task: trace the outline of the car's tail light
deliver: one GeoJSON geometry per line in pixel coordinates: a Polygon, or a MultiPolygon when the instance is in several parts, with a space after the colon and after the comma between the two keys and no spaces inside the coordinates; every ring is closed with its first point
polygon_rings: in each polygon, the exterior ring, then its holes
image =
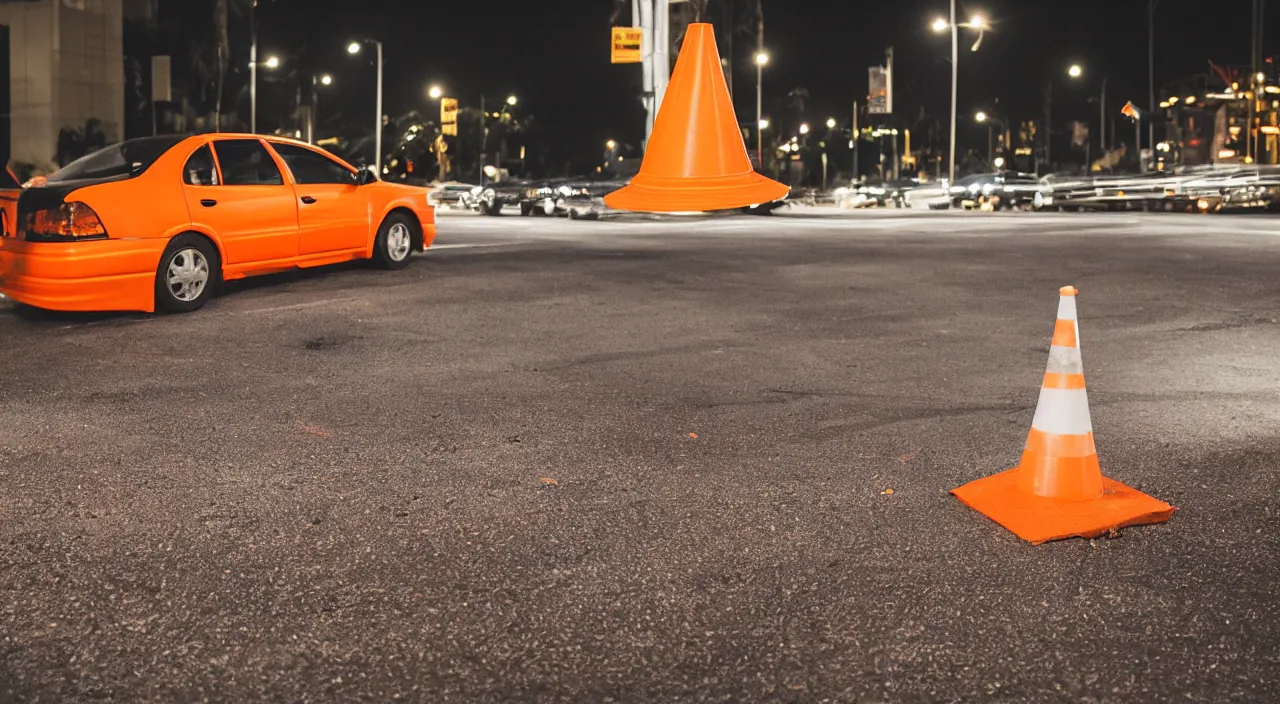
{"type": "Polygon", "coordinates": [[[25,237],[26,241],[49,242],[64,242],[105,239],[109,236],[96,212],[86,204],[81,202],[62,203],[56,208],[44,209],[28,214],[25,224],[25,237]]]}

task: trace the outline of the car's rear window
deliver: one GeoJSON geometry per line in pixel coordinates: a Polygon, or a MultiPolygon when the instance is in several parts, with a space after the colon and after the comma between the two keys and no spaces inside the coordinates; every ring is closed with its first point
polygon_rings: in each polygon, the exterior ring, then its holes
{"type": "Polygon", "coordinates": [[[52,183],[89,179],[137,176],[145,171],[162,155],[178,143],[186,139],[186,135],[163,135],[130,140],[104,148],[76,160],[47,177],[47,182],[52,183]]]}

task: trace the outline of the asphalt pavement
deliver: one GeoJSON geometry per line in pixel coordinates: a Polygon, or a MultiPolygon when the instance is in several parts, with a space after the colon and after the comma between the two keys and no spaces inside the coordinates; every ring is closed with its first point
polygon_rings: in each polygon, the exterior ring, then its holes
{"type": "Polygon", "coordinates": [[[236,283],[199,313],[173,316],[51,314],[0,304],[0,702],[128,701],[717,702],[1269,702],[1280,687],[1280,219],[1227,216],[836,211],[813,208],[775,217],[567,219],[441,215],[439,245],[398,273],[352,265],[236,283]],[[1168,524],[1126,529],[1116,538],[1026,545],[946,492],[1016,464],[1031,423],[1062,285],[1079,288],[1080,336],[1103,473],[1178,506],[1168,524]]]}

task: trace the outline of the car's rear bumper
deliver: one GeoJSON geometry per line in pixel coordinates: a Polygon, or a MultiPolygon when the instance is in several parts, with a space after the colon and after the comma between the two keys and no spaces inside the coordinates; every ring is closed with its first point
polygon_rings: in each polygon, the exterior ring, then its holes
{"type": "Polygon", "coordinates": [[[73,243],[34,243],[11,239],[0,239],[0,293],[16,301],[41,308],[63,311],[153,311],[155,271],[165,242],[158,240],[107,240],[73,243]]]}

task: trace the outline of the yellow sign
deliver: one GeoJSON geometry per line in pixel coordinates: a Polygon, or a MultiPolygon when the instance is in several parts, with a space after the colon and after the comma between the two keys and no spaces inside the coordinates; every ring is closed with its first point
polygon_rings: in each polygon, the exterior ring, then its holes
{"type": "Polygon", "coordinates": [[[458,102],[456,98],[441,98],[441,128],[442,134],[454,136],[457,136],[458,106],[458,102]]]}
{"type": "Polygon", "coordinates": [[[612,30],[611,63],[617,64],[622,63],[638,63],[642,61],[641,52],[641,44],[643,32],[642,28],[624,27],[614,27],[612,30]]]}

